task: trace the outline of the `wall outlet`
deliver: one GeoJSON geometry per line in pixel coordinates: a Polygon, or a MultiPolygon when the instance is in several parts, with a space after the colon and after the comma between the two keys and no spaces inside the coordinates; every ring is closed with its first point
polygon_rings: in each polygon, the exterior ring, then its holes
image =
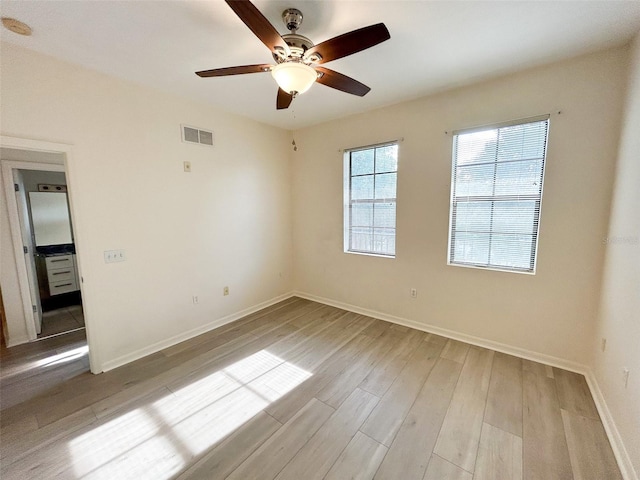
{"type": "Polygon", "coordinates": [[[228,296],[229,294],[229,288],[230,287],[226,286],[223,289],[223,296],[228,296]]]}
{"type": "Polygon", "coordinates": [[[624,367],[626,368],[623,368],[623,380],[624,388],[627,388],[628,384],[629,374],[630,373],[628,368],[624,367]]]}
{"type": "Polygon", "coordinates": [[[184,172],[191,172],[191,162],[187,161],[185,161],[183,162],[184,172]]]}
{"type": "Polygon", "coordinates": [[[601,349],[603,353],[606,349],[606,345],[607,341],[606,338],[602,338],[601,341],[601,349]]]}
{"type": "Polygon", "coordinates": [[[194,295],[192,298],[192,300],[193,304],[197,304],[199,303],[199,299],[197,295],[194,295]]]}
{"type": "Polygon", "coordinates": [[[411,288],[410,291],[410,296],[413,298],[417,298],[417,289],[413,288],[411,288]]]}

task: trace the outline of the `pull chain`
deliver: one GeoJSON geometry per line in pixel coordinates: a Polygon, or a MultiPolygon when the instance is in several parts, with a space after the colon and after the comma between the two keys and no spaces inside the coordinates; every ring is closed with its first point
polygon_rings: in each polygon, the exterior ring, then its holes
{"type": "MultiPolygon", "coordinates": [[[[297,152],[298,148],[296,144],[295,137],[293,137],[292,141],[293,151],[296,152],[297,152]]],[[[293,106],[291,110],[293,115],[294,123],[295,125],[296,115],[295,110],[295,106],[293,106]]]]}

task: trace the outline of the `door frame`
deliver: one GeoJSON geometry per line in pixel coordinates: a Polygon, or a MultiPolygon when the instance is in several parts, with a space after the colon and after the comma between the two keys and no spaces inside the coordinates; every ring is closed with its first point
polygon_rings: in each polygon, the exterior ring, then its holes
{"type": "Polygon", "coordinates": [[[35,340],[36,336],[31,299],[31,292],[23,249],[23,243],[18,214],[18,208],[13,185],[13,169],[43,170],[64,171],[66,176],[69,205],[73,227],[74,238],[76,243],[76,258],[78,271],[80,279],[79,285],[81,291],[91,372],[98,373],[102,371],[97,342],[98,334],[96,326],[92,321],[92,304],[93,297],[90,290],[84,282],[83,270],[84,261],[87,256],[87,246],[84,242],[84,234],[83,227],[74,199],[78,183],[75,176],[75,162],[72,145],[8,136],[2,135],[0,139],[0,147],[5,148],[57,154],[61,154],[64,164],[8,161],[2,161],[4,187],[8,210],[11,235],[16,261],[19,287],[21,295],[27,330],[30,340],[35,340]]]}

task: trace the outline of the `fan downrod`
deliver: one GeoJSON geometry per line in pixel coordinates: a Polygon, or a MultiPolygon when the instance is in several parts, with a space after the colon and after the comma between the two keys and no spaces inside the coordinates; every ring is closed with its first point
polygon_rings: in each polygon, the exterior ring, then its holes
{"type": "Polygon", "coordinates": [[[282,19],[288,30],[294,33],[298,30],[303,20],[303,15],[301,11],[297,9],[293,8],[289,8],[284,10],[282,14],[282,19]]]}

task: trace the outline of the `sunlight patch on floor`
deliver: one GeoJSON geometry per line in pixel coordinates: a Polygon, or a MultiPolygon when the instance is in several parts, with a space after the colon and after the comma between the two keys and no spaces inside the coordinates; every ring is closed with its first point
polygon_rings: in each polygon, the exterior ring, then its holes
{"type": "Polygon", "coordinates": [[[45,368],[72,362],[88,355],[88,346],[84,345],[76,348],[35,360],[26,363],[8,367],[4,373],[3,371],[3,381],[6,381],[17,375],[33,369],[41,368],[45,368]]]}
{"type": "Polygon", "coordinates": [[[71,440],[68,444],[75,474],[79,478],[104,479],[166,479],[175,475],[197,456],[206,451],[274,401],[281,397],[309,378],[312,374],[263,350],[202,378],[185,379],[185,383],[171,388],[172,394],[110,420],[71,440]]]}

